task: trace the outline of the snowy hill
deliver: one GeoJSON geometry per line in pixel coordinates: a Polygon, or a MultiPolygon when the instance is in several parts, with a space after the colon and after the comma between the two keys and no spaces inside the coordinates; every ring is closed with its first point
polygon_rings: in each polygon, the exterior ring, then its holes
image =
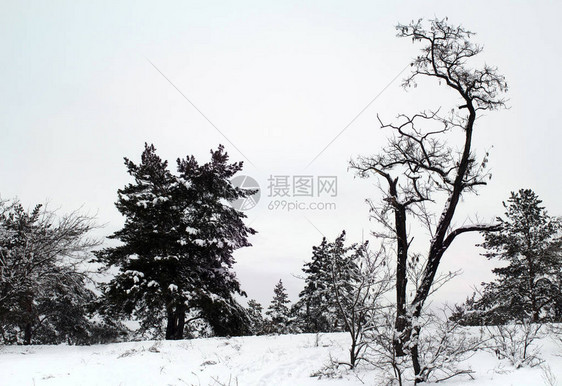
{"type": "MultiPolygon", "coordinates": [[[[353,372],[341,369],[341,377],[333,379],[310,377],[330,362],[330,358],[346,360],[349,338],[346,333],[316,334],[202,339],[177,341],[150,341],[88,346],[0,346],[0,386],[49,385],[97,385],[128,385],[132,386],[151,385],[244,385],[286,385],[297,386],[316,385],[381,385],[382,375],[366,368],[361,368],[353,372]]],[[[441,383],[447,385],[549,385],[545,378],[549,366],[552,375],[562,382],[562,359],[558,354],[561,348],[549,337],[540,339],[541,357],[546,360],[542,367],[515,369],[505,361],[500,361],[491,353],[479,352],[469,360],[469,365],[475,372],[473,381],[464,375],[441,383]]]]}

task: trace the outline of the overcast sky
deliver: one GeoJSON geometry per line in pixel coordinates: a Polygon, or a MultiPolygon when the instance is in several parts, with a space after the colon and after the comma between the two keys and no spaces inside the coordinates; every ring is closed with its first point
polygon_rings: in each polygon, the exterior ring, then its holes
{"type": "MultiPolygon", "coordinates": [[[[513,189],[533,188],[552,214],[562,215],[560,159],[561,130],[559,116],[562,89],[560,27],[561,3],[553,1],[388,2],[376,1],[297,1],[214,2],[208,1],[148,2],[3,1],[0,6],[0,197],[18,197],[27,207],[48,200],[51,206],[65,212],[81,207],[84,212],[97,213],[98,222],[107,224],[98,234],[105,236],[120,228],[124,221],[114,206],[117,190],[130,181],[123,163],[123,156],[139,161],[144,142],[154,143],[160,156],[174,166],[176,158],[192,154],[202,162],[209,160],[209,150],[223,143],[234,161],[246,161],[243,173],[256,179],[263,190],[259,205],[247,212],[247,222],[260,233],[250,239],[254,246],[236,252],[238,276],[248,296],[268,305],[276,280],[284,280],[293,301],[304,284],[296,276],[324,235],[332,239],[346,228],[349,241],[359,241],[377,226],[369,221],[365,198],[378,196],[375,180],[357,180],[347,168],[350,159],[360,154],[374,154],[384,146],[387,133],[379,128],[376,114],[389,121],[399,113],[456,104],[436,85],[428,84],[405,92],[399,85],[410,59],[416,55],[420,46],[396,37],[395,24],[421,18],[444,17],[477,33],[475,40],[486,47],[481,60],[498,67],[509,83],[509,110],[489,112],[476,123],[475,146],[481,152],[489,150],[493,179],[477,196],[467,198],[455,221],[460,225],[468,214],[486,219],[502,214],[501,203],[513,189]],[[335,203],[335,210],[269,210],[277,198],[268,196],[269,176],[301,176],[337,176],[337,197],[288,197],[285,201],[335,203]],[[368,108],[326,149],[327,145],[371,102],[368,108]]],[[[461,301],[471,292],[470,286],[492,278],[489,263],[475,246],[479,237],[463,235],[444,257],[442,271],[461,269],[465,272],[441,291],[436,300],[461,301]]]]}

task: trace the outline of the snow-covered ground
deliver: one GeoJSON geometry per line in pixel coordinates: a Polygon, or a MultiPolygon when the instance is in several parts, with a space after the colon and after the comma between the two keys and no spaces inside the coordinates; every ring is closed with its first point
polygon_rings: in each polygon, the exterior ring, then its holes
{"type": "MultiPolygon", "coordinates": [[[[296,386],[317,385],[381,385],[381,377],[375,371],[362,368],[354,372],[342,371],[342,379],[316,378],[310,376],[327,365],[331,358],[347,360],[349,337],[346,333],[320,334],[318,340],[316,334],[202,339],[178,341],[150,341],[88,346],[0,346],[0,386],[47,385],[128,385],[132,386],[151,385],[228,385],[232,386],[261,385],[267,386],[286,385],[296,386]]],[[[515,369],[505,361],[500,361],[492,354],[480,351],[467,362],[475,372],[473,381],[466,377],[457,377],[442,383],[446,385],[549,385],[545,380],[545,366],[549,367],[552,375],[562,382],[562,348],[553,339],[546,337],[537,342],[541,349],[541,356],[546,362],[540,367],[515,369]]]]}

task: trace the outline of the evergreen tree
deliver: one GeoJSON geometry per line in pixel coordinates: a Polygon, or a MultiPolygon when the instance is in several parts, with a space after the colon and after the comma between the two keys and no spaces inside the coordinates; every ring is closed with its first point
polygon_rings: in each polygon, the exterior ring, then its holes
{"type": "Polygon", "coordinates": [[[232,268],[235,261],[232,254],[235,249],[251,245],[247,240],[247,236],[256,232],[243,224],[244,214],[231,207],[228,203],[253,193],[232,186],[229,179],[242,168],[242,162],[228,164],[228,156],[223,147],[211,152],[211,161],[200,166],[193,156],[177,160],[178,176],[174,175],[167,169],[167,162],[158,157],[154,146],[146,144],[139,166],[125,157],[125,164],[134,181],[118,191],[117,209],[126,217],[125,226],[110,237],[121,241],[122,245],[97,252],[98,261],[104,263],[106,268],[117,267],[120,272],[104,287],[105,311],[110,314],[132,316],[141,321],[142,329],[159,331],[165,319],[166,325],[165,339],[182,339],[186,325],[186,314],[196,311],[210,323],[216,334],[222,335],[246,333],[244,312],[232,297],[234,293],[244,294],[232,268]]]}
{"type": "Polygon", "coordinates": [[[266,323],[267,325],[266,329],[267,333],[287,334],[291,332],[290,323],[290,313],[288,305],[290,303],[287,293],[280,278],[274,289],[274,296],[267,310],[266,314],[269,318],[266,323]]]}
{"type": "Polygon", "coordinates": [[[259,335],[263,333],[264,326],[263,309],[262,305],[254,299],[250,299],[248,302],[247,312],[250,319],[250,327],[252,335],[259,335]]]}
{"type": "Polygon", "coordinates": [[[485,233],[485,242],[481,245],[488,250],[484,255],[490,259],[496,258],[509,262],[506,267],[497,268],[492,271],[498,276],[496,281],[485,284],[482,298],[476,302],[475,308],[487,311],[485,315],[486,322],[499,323],[514,319],[529,319],[534,322],[555,316],[557,300],[561,289],[559,280],[562,266],[562,240],[560,233],[562,225],[559,219],[549,216],[537,195],[531,189],[522,189],[516,193],[512,192],[507,202],[502,203],[506,209],[505,218],[497,218],[501,225],[501,230],[493,233],[485,233]]]}
{"type": "Polygon", "coordinates": [[[294,306],[292,312],[296,316],[299,327],[301,331],[306,333],[317,332],[325,332],[332,331],[332,324],[329,319],[328,311],[329,307],[329,299],[331,298],[329,278],[330,262],[330,244],[324,236],[320,245],[313,247],[312,260],[304,264],[303,271],[305,275],[305,287],[299,294],[299,300],[294,306]]]}
{"type": "Polygon", "coordinates": [[[467,326],[475,326],[487,324],[497,324],[490,320],[485,320],[481,309],[477,309],[481,306],[478,305],[477,293],[475,291],[471,296],[466,299],[463,304],[455,304],[452,310],[449,320],[460,325],[467,326]]]}
{"type": "Polygon", "coordinates": [[[86,288],[87,275],[78,268],[88,259],[88,251],[98,243],[85,237],[93,227],[92,219],[76,212],[57,218],[55,214],[38,205],[31,211],[26,211],[20,203],[16,201],[11,203],[7,202],[0,202],[0,334],[3,342],[29,344],[36,343],[51,344],[64,342],[71,343],[88,343],[94,325],[88,317],[88,307],[93,301],[95,297],[92,291],[86,288]]]}
{"type": "Polygon", "coordinates": [[[324,237],[319,246],[313,247],[312,260],[304,264],[303,271],[305,275],[305,286],[299,295],[299,301],[295,304],[293,312],[297,314],[300,329],[304,332],[328,332],[341,331],[345,328],[334,297],[334,284],[332,280],[332,274],[334,266],[344,275],[353,268],[353,261],[349,259],[347,255],[355,246],[345,247],[345,230],[333,242],[329,242],[324,237]]]}

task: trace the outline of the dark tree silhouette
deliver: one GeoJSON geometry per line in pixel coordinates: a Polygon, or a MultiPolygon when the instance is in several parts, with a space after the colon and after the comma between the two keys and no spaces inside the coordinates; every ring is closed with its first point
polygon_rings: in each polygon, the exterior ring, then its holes
{"type": "Polygon", "coordinates": [[[419,360],[417,340],[420,327],[412,322],[419,317],[432,286],[442,257],[457,236],[463,233],[496,229],[495,225],[477,224],[452,228],[455,212],[462,196],[475,191],[478,186],[485,185],[489,175],[486,170],[487,155],[478,161],[472,147],[476,119],[482,111],[499,109],[505,106],[505,100],[500,96],[508,89],[504,77],[494,68],[486,65],[481,68],[471,68],[468,62],[482,51],[482,47],[471,42],[473,33],[460,26],[452,26],[445,20],[430,20],[429,28],[425,27],[421,20],[397,27],[399,37],[411,38],[413,42],[422,44],[421,54],[412,61],[412,73],[403,83],[404,87],[415,86],[418,79],[423,77],[433,79],[457,95],[456,108],[452,108],[447,115],[440,111],[425,111],[411,116],[399,115],[397,123],[387,124],[381,123],[382,127],[393,131],[387,146],[379,155],[362,157],[351,163],[360,177],[379,176],[386,186],[382,205],[370,204],[373,215],[390,229],[391,235],[396,241],[397,268],[396,279],[396,293],[397,301],[395,350],[399,357],[411,352],[417,382],[424,381],[419,360]],[[413,300],[406,299],[408,254],[411,241],[408,234],[407,219],[421,220],[431,233],[424,270],[413,300]],[[444,198],[440,214],[431,210],[444,198]],[[459,143],[453,143],[457,137],[462,138],[459,143]]]}
{"type": "Polygon", "coordinates": [[[281,278],[274,288],[274,296],[270,304],[266,313],[269,319],[266,323],[266,329],[267,333],[272,333],[285,334],[290,332],[290,313],[288,305],[290,304],[286,290],[281,280],[281,278]]]}
{"type": "Polygon", "coordinates": [[[254,299],[250,299],[248,302],[248,306],[246,310],[250,321],[250,329],[252,335],[262,335],[264,327],[263,308],[261,304],[254,299]]]}
{"type": "Polygon", "coordinates": [[[106,268],[117,267],[120,272],[104,287],[103,304],[107,314],[118,316],[134,316],[141,321],[143,327],[159,329],[166,320],[166,339],[182,339],[186,327],[190,320],[185,318],[189,312],[196,312],[195,318],[207,319],[216,334],[223,335],[244,334],[248,331],[244,326],[246,318],[243,310],[233,297],[234,293],[244,294],[232,267],[235,261],[232,255],[236,249],[251,245],[246,238],[256,232],[244,224],[245,215],[228,204],[253,193],[232,186],[230,180],[242,167],[242,162],[228,163],[229,157],[222,146],[211,152],[211,161],[200,165],[192,155],[177,161],[178,175],[174,175],[167,169],[167,162],[159,158],[153,145],[146,144],[139,165],[125,158],[127,168],[134,181],[118,191],[117,209],[126,217],[125,226],[110,237],[121,241],[122,245],[96,252],[97,258],[106,268]]]}
{"type": "Polygon", "coordinates": [[[562,227],[560,220],[549,216],[537,195],[531,189],[521,189],[517,193],[513,192],[507,202],[503,204],[506,210],[505,218],[497,218],[501,225],[501,231],[485,233],[485,242],[481,245],[488,250],[485,254],[488,258],[497,258],[509,262],[508,266],[492,270],[498,277],[497,281],[486,284],[482,298],[476,306],[484,306],[495,316],[494,320],[502,321],[528,319],[535,323],[544,318],[548,320],[554,316],[553,308],[560,293],[558,282],[562,266],[562,238],[560,234],[562,227]]]}
{"type": "Polygon", "coordinates": [[[314,247],[311,261],[304,264],[303,269],[305,284],[304,288],[299,294],[299,300],[293,307],[293,312],[296,316],[301,331],[308,333],[341,331],[346,327],[334,295],[335,290],[332,278],[334,265],[338,269],[343,285],[350,285],[348,280],[342,276],[347,272],[349,280],[349,274],[353,269],[354,261],[347,256],[357,247],[353,245],[348,247],[344,245],[346,236],[345,230],[334,241],[330,242],[324,237],[319,245],[314,247]]]}

